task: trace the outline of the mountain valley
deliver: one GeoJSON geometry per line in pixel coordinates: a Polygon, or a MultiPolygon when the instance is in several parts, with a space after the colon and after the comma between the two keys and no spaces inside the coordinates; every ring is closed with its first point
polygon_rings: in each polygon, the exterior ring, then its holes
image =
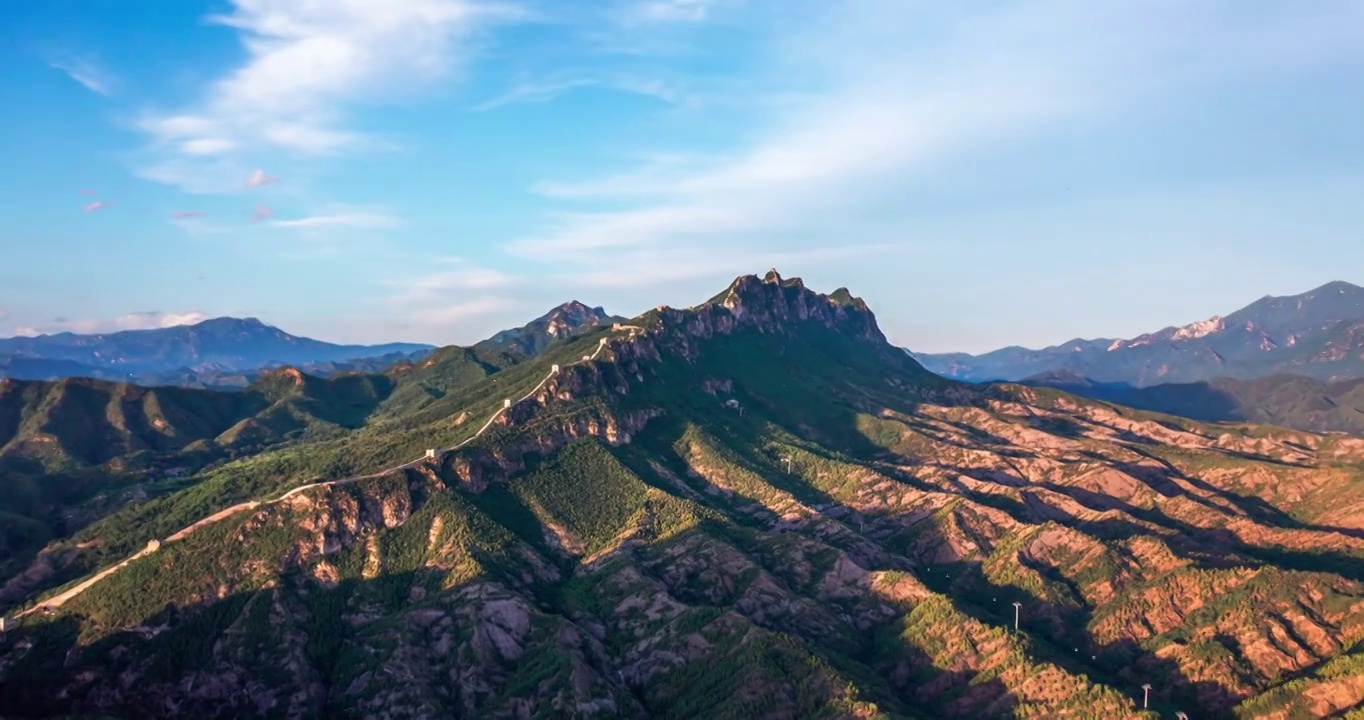
{"type": "Polygon", "coordinates": [[[28,497],[0,540],[19,561],[0,563],[0,715],[5,717],[966,718],[1364,718],[1364,439],[1269,426],[1189,420],[1023,383],[976,385],[938,376],[884,338],[869,307],[845,289],[822,295],[774,272],[739,278],[708,302],[689,309],[661,307],[627,321],[583,305],[573,330],[444,349],[383,369],[317,378],[287,367],[264,374],[242,392],[128,386],[92,380],[0,381],[0,461],[11,497],[28,497]],[[120,501],[103,497],[112,481],[138,490],[120,501]]]}

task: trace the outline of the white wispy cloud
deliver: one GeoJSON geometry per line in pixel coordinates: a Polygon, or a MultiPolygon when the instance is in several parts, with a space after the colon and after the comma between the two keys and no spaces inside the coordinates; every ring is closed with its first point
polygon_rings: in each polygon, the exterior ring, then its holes
{"type": "Polygon", "coordinates": [[[381,283],[388,292],[368,299],[368,305],[379,314],[363,314],[358,323],[382,327],[386,321],[391,326],[393,318],[401,318],[411,337],[421,337],[437,343],[474,342],[513,319],[532,302],[526,293],[529,278],[482,266],[459,257],[425,258],[421,264],[428,271],[411,275],[395,277],[381,283]]]}
{"type": "Polygon", "coordinates": [[[120,330],[153,329],[195,324],[208,319],[208,315],[202,311],[194,310],[183,312],[173,312],[151,311],[136,312],[117,317],[113,321],[113,325],[120,330]]]}
{"type": "Polygon", "coordinates": [[[521,16],[515,6],[485,0],[390,0],[380,3],[356,0],[321,3],[313,0],[232,0],[232,12],[209,17],[208,22],[236,29],[247,53],[245,62],[207,86],[201,103],[176,111],[147,113],[137,125],[151,140],[140,168],[141,176],[196,192],[228,192],[240,187],[233,181],[250,171],[249,159],[281,150],[300,156],[327,155],[374,143],[370,137],[346,127],[348,110],[357,104],[396,100],[449,77],[467,54],[467,42],[474,32],[492,22],[521,16]]]}
{"type": "Polygon", "coordinates": [[[718,4],[715,0],[632,0],[622,5],[620,18],[626,24],[631,25],[643,23],[669,22],[698,22],[706,19],[712,8],[718,4]]]}
{"type": "Polygon", "coordinates": [[[50,66],[65,73],[73,80],[95,93],[106,96],[112,95],[117,85],[115,78],[109,73],[90,59],[64,55],[48,61],[50,66]]]}
{"type": "Polygon", "coordinates": [[[335,228],[364,229],[388,229],[397,227],[401,224],[398,219],[387,215],[372,213],[352,213],[348,214],[317,215],[287,220],[277,220],[270,223],[273,227],[289,229],[312,229],[335,228]]]}
{"type": "Polygon", "coordinates": [[[478,112],[486,111],[513,104],[549,102],[576,90],[587,88],[597,88],[649,97],[671,104],[683,104],[696,101],[695,95],[682,89],[675,84],[656,79],[633,77],[626,75],[582,75],[550,78],[538,81],[520,82],[502,94],[472,106],[472,110],[478,112]]]}
{"type": "Polygon", "coordinates": [[[502,94],[473,106],[472,110],[481,112],[512,104],[547,102],[555,99],[575,89],[597,85],[598,81],[588,78],[573,78],[569,79],[519,83],[502,94]]]}
{"type": "Polygon", "coordinates": [[[279,180],[276,176],[268,174],[263,169],[256,169],[248,178],[246,182],[247,186],[252,188],[261,187],[272,184],[279,180]]]}
{"type": "Polygon", "coordinates": [[[814,4],[803,26],[771,39],[769,78],[809,77],[799,102],[781,104],[758,123],[753,141],[726,157],[667,163],[647,162],[611,176],[537,183],[536,191],[559,200],[593,201],[590,210],[563,209],[550,217],[543,231],[504,248],[516,257],[589,272],[602,284],[711,274],[719,257],[823,251],[821,263],[908,243],[915,225],[898,210],[907,188],[956,156],[1020,140],[1078,117],[1118,113],[1152,96],[1178,97],[1211,80],[1324,61],[1357,52],[1364,4],[1345,1],[1243,14],[1233,2],[1210,2],[1194,8],[1171,0],[1129,0],[1095,5],[1074,0],[992,5],[988,13],[962,6],[902,0],[861,0],[830,6],[814,4]],[[932,27],[934,43],[908,41],[905,28],[932,27]],[[862,246],[844,241],[846,236],[875,237],[862,246]]]}
{"type": "Polygon", "coordinates": [[[483,267],[460,258],[441,258],[424,263],[429,267],[433,265],[440,268],[420,275],[391,280],[384,283],[395,290],[385,301],[405,305],[416,305],[442,303],[464,294],[509,289],[522,282],[523,278],[497,270],[483,267]]]}
{"type": "Polygon", "coordinates": [[[105,208],[109,205],[102,201],[95,201],[97,202],[89,203],[82,207],[83,211],[89,213],[98,211],[105,208]]]}
{"type": "Polygon", "coordinates": [[[209,318],[206,313],[196,310],[179,312],[149,311],[133,312],[111,318],[85,319],[71,319],[64,317],[58,317],[47,323],[18,325],[13,328],[15,334],[21,336],[33,336],[66,332],[81,334],[93,334],[135,330],[157,329],[196,324],[209,318]]]}

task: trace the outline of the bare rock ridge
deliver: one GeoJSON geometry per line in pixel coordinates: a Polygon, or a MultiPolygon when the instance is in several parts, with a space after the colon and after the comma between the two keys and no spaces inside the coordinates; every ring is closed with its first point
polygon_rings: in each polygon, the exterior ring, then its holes
{"type": "Polygon", "coordinates": [[[842,289],[828,296],[809,290],[800,278],[782,279],[774,268],[762,278],[752,275],[741,276],[731,283],[727,290],[701,306],[690,309],[661,308],[643,318],[646,328],[655,321],[665,329],[674,329],[698,337],[729,334],[741,329],[753,329],[767,333],[798,333],[800,323],[809,321],[858,339],[889,347],[876,322],[874,315],[865,302],[842,289]]]}

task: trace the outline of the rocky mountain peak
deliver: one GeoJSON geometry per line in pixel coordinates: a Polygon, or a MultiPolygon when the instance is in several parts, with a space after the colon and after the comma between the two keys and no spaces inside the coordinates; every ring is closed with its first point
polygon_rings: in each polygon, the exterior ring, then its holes
{"type": "Polygon", "coordinates": [[[783,279],[774,267],[762,279],[753,274],[737,277],[724,292],[692,311],[665,310],[664,316],[676,315],[680,318],[688,313],[705,315],[716,310],[724,310],[734,325],[751,327],[764,332],[792,332],[800,322],[814,321],[832,329],[875,343],[886,343],[872,312],[862,300],[853,296],[846,288],[840,288],[830,296],[808,289],[800,278],[783,279]]]}
{"type": "Polygon", "coordinates": [[[601,307],[592,307],[574,299],[554,307],[546,313],[524,326],[500,331],[482,343],[533,357],[546,347],[549,343],[569,337],[583,329],[608,322],[613,318],[601,307]]]}
{"type": "Polygon", "coordinates": [[[609,316],[602,307],[591,307],[577,300],[573,300],[554,307],[542,318],[551,323],[566,323],[574,328],[586,325],[595,325],[609,316]]]}

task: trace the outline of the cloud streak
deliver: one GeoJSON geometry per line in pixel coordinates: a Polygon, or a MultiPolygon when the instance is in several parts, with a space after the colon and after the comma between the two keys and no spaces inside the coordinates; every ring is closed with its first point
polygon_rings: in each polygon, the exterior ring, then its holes
{"type": "Polygon", "coordinates": [[[87,204],[82,208],[84,212],[88,213],[100,211],[108,206],[108,204],[102,201],[98,201],[87,204]]]}
{"type": "Polygon", "coordinates": [[[274,227],[288,229],[369,229],[374,230],[395,228],[401,224],[397,219],[390,216],[374,213],[351,213],[347,214],[317,215],[288,220],[277,220],[270,223],[274,227]]]}
{"type": "Polygon", "coordinates": [[[208,319],[208,315],[201,311],[195,311],[178,312],[146,311],[130,313],[113,319],[114,326],[121,330],[156,329],[196,324],[208,319]]]}
{"type": "Polygon", "coordinates": [[[636,25],[654,23],[693,23],[705,20],[712,8],[718,4],[715,0],[634,0],[624,5],[620,20],[627,25],[636,25]]]}
{"type": "Polygon", "coordinates": [[[696,101],[694,96],[667,82],[628,76],[596,76],[582,75],[519,83],[504,93],[471,107],[474,112],[483,112],[510,105],[549,102],[580,89],[594,88],[637,95],[656,99],[669,104],[687,104],[696,101]]]}
{"type": "Polygon", "coordinates": [[[109,96],[113,94],[116,83],[114,77],[90,60],[68,56],[53,60],[49,63],[50,67],[62,71],[69,77],[89,90],[103,96],[109,96]]]}
{"type": "Polygon", "coordinates": [[[815,10],[809,24],[770,39],[769,86],[782,87],[780,78],[807,77],[802,101],[782,104],[761,120],[752,141],[725,157],[666,164],[647,163],[604,177],[538,183],[534,189],[552,199],[587,204],[588,209],[566,205],[548,218],[542,231],[507,244],[505,251],[526,260],[591,270],[599,285],[702,276],[730,266],[716,257],[808,252],[806,261],[830,262],[907,244],[915,226],[899,210],[905,191],[954,156],[1024,140],[1044,129],[1080,116],[1118,112],[1154,92],[1183,94],[1212,79],[1320,61],[1348,52],[1361,11],[1358,3],[1322,3],[1309,12],[1285,9],[1243,14],[1233,2],[1211,3],[1194,12],[1172,0],[1114,2],[1098,7],[1074,0],[996,6],[986,14],[958,7],[898,0],[863,0],[815,10]],[[935,43],[905,42],[904,28],[930,26],[945,39],[935,43]],[[821,255],[817,248],[848,234],[851,225],[868,241],[862,247],[842,243],[821,255]]]}
{"type": "Polygon", "coordinates": [[[277,177],[269,174],[260,169],[256,169],[249,177],[246,182],[247,186],[253,188],[261,187],[272,184],[278,181],[277,177]]]}
{"type": "Polygon", "coordinates": [[[390,279],[382,284],[392,292],[369,299],[369,304],[383,314],[361,322],[380,326],[392,324],[392,318],[400,316],[417,335],[441,343],[474,342],[509,320],[527,306],[526,278],[475,264],[461,258],[444,257],[426,260],[422,265],[432,270],[423,274],[390,279]]]}
{"type": "Polygon", "coordinates": [[[467,42],[482,26],[521,16],[514,7],[483,0],[391,0],[381,3],[355,1],[324,3],[307,0],[232,0],[232,11],[208,17],[208,22],[237,30],[246,53],[245,62],[208,85],[201,102],[178,111],[146,114],[137,125],[151,140],[141,172],[144,177],[199,192],[227,192],[232,188],[231,175],[245,174],[241,166],[251,158],[282,151],[294,156],[330,155],[375,144],[374,139],[346,128],[348,111],[354,105],[400,99],[448,78],[467,54],[467,42]]]}
{"type": "Polygon", "coordinates": [[[209,318],[206,313],[196,310],[179,312],[145,311],[129,313],[112,318],[96,319],[70,319],[63,317],[54,318],[50,323],[39,325],[18,325],[14,327],[15,334],[21,336],[33,336],[66,332],[81,334],[93,334],[137,330],[159,329],[196,324],[209,318]]]}

